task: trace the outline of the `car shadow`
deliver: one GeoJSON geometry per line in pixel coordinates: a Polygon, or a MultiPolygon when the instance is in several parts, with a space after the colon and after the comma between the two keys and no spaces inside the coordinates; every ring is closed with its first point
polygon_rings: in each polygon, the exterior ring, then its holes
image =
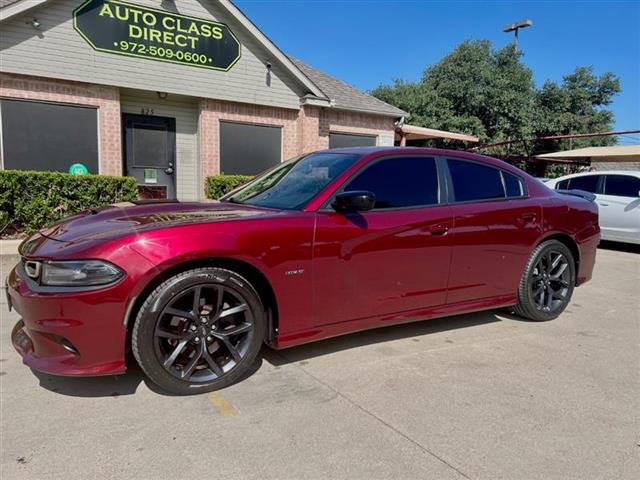
{"type": "Polygon", "coordinates": [[[640,254],[640,245],[636,244],[617,242],[602,240],[598,246],[599,249],[616,251],[620,252],[640,254]]]}
{"type": "MultiPolygon", "coordinates": [[[[274,366],[280,366],[363,346],[408,338],[415,338],[425,335],[477,326],[501,321],[506,318],[512,320],[529,321],[510,314],[508,310],[487,311],[382,327],[315,342],[282,350],[274,350],[264,346],[258,357],[250,369],[234,383],[239,383],[251,376],[261,368],[263,360],[274,366]]],[[[52,392],[62,395],[91,398],[100,397],[115,397],[135,394],[140,384],[144,383],[148,389],[157,394],[167,396],[176,395],[163,390],[146,378],[146,377],[131,355],[127,360],[127,372],[121,375],[94,377],[64,377],[51,375],[31,370],[38,379],[40,386],[52,392]]]]}
{"type": "Polygon", "coordinates": [[[275,366],[280,366],[342,351],[374,344],[409,338],[416,338],[420,336],[477,326],[502,321],[504,318],[523,321],[529,321],[510,314],[508,310],[495,310],[426,320],[397,325],[386,326],[370,330],[362,331],[281,350],[276,350],[264,348],[262,353],[265,360],[275,366]]]}

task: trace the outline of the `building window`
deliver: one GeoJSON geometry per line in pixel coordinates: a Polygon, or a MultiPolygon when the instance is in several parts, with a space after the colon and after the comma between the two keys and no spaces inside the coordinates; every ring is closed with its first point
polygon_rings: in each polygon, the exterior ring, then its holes
{"type": "Polygon", "coordinates": [[[220,121],[220,173],[229,174],[255,175],[282,162],[282,127],[257,125],[220,121]]]}
{"type": "Polygon", "coordinates": [[[364,146],[376,146],[377,136],[361,135],[352,134],[334,133],[330,133],[329,138],[329,148],[340,148],[364,146]]]}
{"type": "Polygon", "coordinates": [[[1,100],[0,105],[1,112],[3,160],[4,169],[57,171],[68,172],[70,166],[80,163],[88,169],[89,173],[99,174],[97,109],[93,108],[15,100],[1,100]]]}

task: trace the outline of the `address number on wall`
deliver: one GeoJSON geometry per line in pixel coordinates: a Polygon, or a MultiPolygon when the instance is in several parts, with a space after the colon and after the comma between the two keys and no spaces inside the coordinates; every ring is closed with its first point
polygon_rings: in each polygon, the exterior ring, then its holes
{"type": "Polygon", "coordinates": [[[141,114],[144,115],[154,115],[154,109],[152,108],[141,108],[141,114]]]}

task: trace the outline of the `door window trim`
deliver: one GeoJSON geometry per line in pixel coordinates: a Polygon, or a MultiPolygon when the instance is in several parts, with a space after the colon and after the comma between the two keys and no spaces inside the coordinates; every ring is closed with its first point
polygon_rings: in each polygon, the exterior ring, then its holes
{"type": "Polygon", "coordinates": [[[606,181],[607,177],[612,176],[630,177],[631,178],[640,180],[637,176],[621,173],[602,173],[599,185],[600,191],[595,193],[603,195],[615,197],[619,198],[636,199],[640,198],[640,197],[636,196],[628,196],[618,195],[606,193],[606,181]]]}
{"type": "Polygon", "coordinates": [[[520,175],[497,166],[475,160],[446,155],[441,157],[443,161],[446,172],[448,195],[448,204],[466,204],[477,203],[500,202],[526,199],[530,198],[526,182],[520,175]],[[460,201],[456,201],[454,188],[450,170],[447,161],[454,160],[475,164],[493,169],[498,171],[500,175],[500,179],[503,187],[504,197],[498,198],[479,199],[460,201]],[[522,191],[522,195],[508,197],[503,172],[513,175],[517,178],[521,185],[522,191]]]}
{"type": "Polygon", "coordinates": [[[386,155],[375,159],[367,163],[361,168],[345,180],[331,195],[317,211],[320,212],[335,212],[331,205],[337,195],[345,191],[346,186],[371,167],[376,164],[384,160],[404,158],[424,158],[433,159],[436,166],[437,191],[438,202],[431,204],[416,205],[379,209],[374,209],[363,212],[357,212],[360,214],[366,214],[384,212],[439,207],[447,204],[446,200],[447,196],[447,188],[443,182],[443,178],[441,172],[442,167],[440,159],[438,155],[415,154],[398,154],[394,155],[386,155]]]}

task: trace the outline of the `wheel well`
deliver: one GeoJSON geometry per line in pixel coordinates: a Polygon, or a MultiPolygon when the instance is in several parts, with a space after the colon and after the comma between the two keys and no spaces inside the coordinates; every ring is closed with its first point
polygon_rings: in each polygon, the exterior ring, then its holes
{"type": "Polygon", "coordinates": [[[565,245],[570,251],[574,259],[575,275],[576,276],[575,280],[577,286],[577,281],[580,262],[580,252],[578,247],[575,241],[569,235],[563,234],[555,234],[544,238],[539,244],[549,240],[555,240],[559,241],[565,245]]]}
{"type": "Polygon", "coordinates": [[[138,312],[148,295],[164,281],[177,274],[191,269],[205,267],[214,267],[223,268],[234,271],[246,279],[256,290],[265,308],[267,316],[267,336],[264,341],[270,345],[274,341],[278,326],[278,309],[274,291],[267,279],[259,269],[245,262],[235,259],[221,257],[195,260],[182,263],[172,267],[162,272],[153,279],[135,299],[134,304],[126,318],[127,335],[125,349],[130,350],[132,327],[138,312]]]}

